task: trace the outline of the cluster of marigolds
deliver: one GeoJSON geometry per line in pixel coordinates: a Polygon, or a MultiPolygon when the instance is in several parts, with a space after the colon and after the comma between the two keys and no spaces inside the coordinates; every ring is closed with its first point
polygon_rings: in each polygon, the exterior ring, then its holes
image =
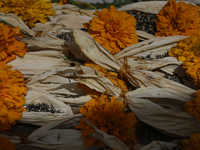
{"type": "MultiPolygon", "coordinates": [[[[200,31],[200,23],[199,6],[185,3],[180,1],[178,4],[175,0],[169,0],[157,16],[156,22],[157,33],[154,35],[164,37],[164,36],[183,35],[190,37],[178,43],[177,46],[173,47],[169,53],[170,56],[177,57],[178,61],[183,61],[183,67],[186,71],[186,73],[196,85],[200,85],[200,38],[197,33],[200,31]]],[[[0,96],[0,131],[7,131],[20,120],[24,111],[26,111],[23,106],[26,103],[25,96],[27,89],[25,84],[23,75],[18,70],[12,70],[12,67],[7,65],[8,62],[14,60],[16,56],[23,57],[28,50],[26,49],[26,45],[15,38],[24,36],[20,31],[19,27],[13,27],[0,23],[0,96]]],[[[81,137],[86,137],[84,143],[87,147],[92,145],[97,141],[89,133],[94,132],[93,128],[86,123],[85,119],[89,120],[91,123],[99,129],[110,135],[114,135],[126,144],[130,145],[136,142],[134,134],[135,128],[136,118],[133,112],[127,113],[124,112],[124,102],[120,101],[117,101],[117,98],[108,96],[91,89],[82,84],[78,83],[78,87],[82,89],[84,93],[89,94],[92,98],[89,102],[82,106],[80,110],[84,117],[80,121],[80,125],[76,126],[76,129],[81,129],[83,133],[81,137]]],[[[132,16],[122,11],[118,11],[113,5],[108,9],[104,9],[94,12],[95,17],[89,22],[84,24],[84,26],[89,34],[100,44],[110,51],[111,54],[115,54],[129,46],[138,43],[138,37],[136,33],[136,19],[132,16]]],[[[20,17],[30,28],[34,26],[37,21],[44,23],[48,20],[48,15],[55,15],[55,12],[52,8],[51,0],[0,0],[0,11],[3,13],[14,13],[20,17]]],[[[128,91],[126,84],[123,80],[119,79],[117,73],[108,71],[107,69],[92,63],[85,63],[84,65],[88,67],[92,67],[99,71],[104,76],[112,81],[117,87],[121,88],[124,92],[128,91]]],[[[186,111],[195,116],[200,123],[200,89],[196,93],[196,97],[194,100],[186,102],[184,106],[186,111]]],[[[200,149],[200,133],[195,133],[188,139],[184,139],[182,142],[182,148],[187,150],[200,149]]],[[[16,149],[16,145],[12,144],[7,138],[1,137],[0,140],[0,149],[16,149]]],[[[59,4],[66,4],[68,0],[61,0],[59,4]]],[[[100,147],[105,143],[99,142],[100,147]]]]}

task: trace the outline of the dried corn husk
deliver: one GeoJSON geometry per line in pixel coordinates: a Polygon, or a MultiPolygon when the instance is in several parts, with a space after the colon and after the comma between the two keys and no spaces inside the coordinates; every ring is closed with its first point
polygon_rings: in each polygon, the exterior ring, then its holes
{"type": "Polygon", "coordinates": [[[49,23],[44,25],[47,25],[42,29],[41,30],[42,25],[40,25],[41,23],[35,26],[32,30],[35,31],[43,31],[42,35],[40,36],[52,35],[56,36],[62,33],[63,32],[68,32],[72,29],[79,29],[84,28],[83,25],[84,23],[88,22],[93,18],[91,17],[85,16],[78,14],[80,15],[72,14],[63,14],[57,17],[49,23]]]}
{"type": "Polygon", "coordinates": [[[47,104],[51,106],[51,104],[53,105],[56,111],[59,110],[60,110],[61,113],[43,112],[24,112],[22,117],[20,121],[20,123],[25,123],[29,124],[42,126],[43,125],[53,121],[58,120],[65,118],[69,117],[68,116],[73,114],[72,111],[71,107],[68,105],[67,105],[58,99],[47,92],[46,91],[42,91],[42,89],[38,89],[41,91],[39,91],[35,88],[36,89],[27,91],[26,100],[26,104],[43,104],[43,103],[47,104]]]}
{"type": "Polygon", "coordinates": [[[47,34],[56,36],[57,35],[62,33],[63,32],[71,31],[71,29],[79,29],[84,28],[83,25],[84,23],[88,22],[93,18],[86,16],[71,14],[64,14],[66,15],[61,15],[56,18],[47,26],[45,28],[42,35],[43,35],[47,34]]]}
{"type": "MultiPolygon", "coordinates": [[[[110,70],[114,70],[118,72],[119,72],[123,64],[123,61],[119,61],[117,58],[112,56],[105,48],[100,45],[88,34],[82,31],[78,30],[73,30],[73,34],[78,47],[77,52],[79,49],[80,53],[82,52],[87,57],[95,63],[110,70]]],[[[130,69],[130,72],[126,73],[125,75],[131,84],[136,87],[144,87],[149,86],[153,87],[168,88],[172,89],[176,91],[180,91],[186,94],[194,92],[194,90],[187,87],[178,83],[168,80],[162,77],[162,76],[151,71],[134,69],[130,69]]],[[[165,44],[173,43],[186,38],[185,36],[174,36],[172,37],[164,38],[159,38],[159,40],[154,43],[150,44],[152,46],[146,46],[147,47],[151,47],[152,50],[158,46],[167,45],[165,44]],[[158,44],[158,43],[162,43],[163,44],[158,44]]],[[[138,49],[137,52],[139,53],[142,49],[138,49]]],[[[144,52],[146,49],[144,45],[143,48],[144,52]]],[[[143,44],[137,43],[141,46],[143,44]]]]}
{"type": "Polygon", "coordinates": [[[46,34],[53,35],[57,36],[56,35],[61,33],[62,32],[69,32],[70,29],[78,29],[83,28],[83,26],[82,24],[87,22],[92,19],[93,15],[93,11],[80,9],[74,5],[68,4],[63,5],[53,4],[53,8],[56,12],[56,16],[49,16],[50,20],[44,24],[40,23],[36,23],[35,27],[34,27],[30,30],[37,31],[43,31],[42,35],[40,36],[46,36],[46,34]]]}
{"type": "Polygon", "coordinates": [[[96,132],[97,133],[92,132],[91,135],[93,137],[98,140],[103,142],[108,146],[113,149],[125,150],[129,150],[129,149],[126,144],[125,144],[117,138],[114,136],[106,134],[104,131],[100,130],[93,125],[89,120],[85,119],[84,119],[86,123],[92,127],[96,132]]]}
{"type": "Polygon", "coordinates": [[[68,104],[76,105],[80,105],[86,103],[84,102],[88,102],[91,98],[89,95],[85,95],[82,91],[82,90],[77,87],[77,83],[79,82],[72,79],[64,77],[60,74],[65,71],[65,75],[73,77],[74,76],[78,73],[79,69],[78,68],[70,67],[66,67],[63,69],[49,70],[43,73],[36,74],[28,79],[26,82],[26,86],[27,86],[29,90],[40,89],[46,91],[51,94],[55,96],[56,96],[56,98],[68,104]],[[75,98],[72,97],[74,96],[79,96],[75,98]]]}
{"type": "Polygon", "coordinates": [[[20,144],[21,143],[21,139],[20,136],[12,135],[11,135],[4,133],[0,133],[0,137],[4,137],[9,138],[12,143],[16,144],[20,144]]]}
{"type": "Polygon", "coordinates": [[[61,14],[72,14],[86,16],[93,17],[93,11],[88,10],[80,9],[76,6],[70,4],[60,5],[54,3],[53,6],[53,10],[57,11],[56,12],[56,15],[59,16],[61,14]]]}
{"type": "Polygon", "coordinates": [[[94,145],[90,147],[88,147],[84,146],[83,142],[84,138],[81,137],[82,132],[77,130],[71,129],[69,128],[73,128],[75,127],[82,116],[82,115],[78,114],[80,115],[74,115],[62,120],[54,122],[47,124],[36,130],[28,136],[28,142],[33,145],[37,144],[40,145],[46,145],[50,146],[59,150],[73,149],[74,150],[85,150],[100,149],[98,145],[94,145]]]}
{"type": "MultiPolygon", "coordinates": [[[[121,89],[117,87],[107,78],[103,76],[100,72],[93,68],[90,68],[82,66],[83,67],[81,67],[84,74],[80,75],[76,75],[74,76],[76,79],[80,83],[84,84],[90,88],[102,93],[106,91],[106,94],[111,95],[117,97],[119,97],[121,93],[121,89]]],[[[62,74],[63,76],[68,77],[67,75],[63,73],[62,74]]],[[[69,77],[73,77],[73,76],[69,76],[69,77]]]]}
{"type": "Polygon", "coordinates": [[[29,27],[16,15],[12,13],[9,13],[5,14],[0,12],[0,20],[6,21],[8,23],[16,27],[17,25],[21,30],[22,31],[27,34],[31,36],[35,36],[35,32],[29,29],[29,27]]]}
{"type": "MultiPolygon", "coordinates": [[[[167,1],[149,1],[147,2],[139,2],[125,5],[118,9],[118,10],[123,11],[131,12],[135,13],[133,12],[139,12],[137,11],[151,14],[158,14],[164,5],[166,5],[167,1]]],[[[187,4],[194,4],[194,3],[187,1],[183,1],[187,4]]]]}
{"type": "Polygon", "coordinates": [[[176,46],[176,44],[177,42],[185,39],[189,37],[187,36],[181,36],[177,35],[179,36],[161,37],[157,37],[153,39],[148,40],[132,45],[124,49],[115,55],[118,58],[122,58],[126,56],[126,57],[135,56],[146,56],[150,54],[154,59],[156,55],[160,55],[165,53],[169,51],[172,48],[170,47],[176,46]]]}
{"type": "Polygon", "coordinates": [[[152,35],[140,30],[136,30],[136,34],[138,35],[138,39],[141,40],[146,40],[155,38],[156,37],[152,35]]]}
{"type": "Polygon", "coordinates": [[[200,127],[199,129],[200,124],[196,119],[195,117],[188,113],[183,111],[183,106],[185,102],[193,99],[193,95],[194,93],[183,94],[182,92],[175,91],[175,90],[159,88],[148,87],[146,88],[140,88],[134,91],[129,92],[126,94],[127,98],[127,102],[129,107],[136,115],[140,120],[149,125],[168,135],[176,137],[188,137],[193,133],[200,132],[200,127]]]}
{"type": "Polygon", "coordinates": [[[62,53],[58,51],[45,50],[43,51],[33,52],[29,52],[22,58],[17,56],[17,58],[7,64],[13,66],[13,69],[16,69],[21,72],[24,76],[26,78],[30,77],[36,74],[44,72],[48,70],[54,70],[58,68],[60,69],[63,68],[70,66],[68,61],[64,60],[64,56],[65,57],[62,53]]]}
{"type": "Polygon", "coordinates": [[[91,150],[102,149],[96,144],[90,147],[87,147],[83,144],[84,138],[81,137],[82,132],[77,130],[71,129],[74,128],[78,123],[79,125],[79,121],[82,116],[83,115],[78,114],[78,115],[67,116],[67,117],[58,121],[49,122],[31,133],[27,138],[26,141],[27,139],[28,144],[20,144],[21,141],[19,136],[10,136],[6,134],[1,133],[0,136],[9,137],[16,145],[18,143],[17,148],[23,150],[29,148],[29,149],[52,150],[64,150],[68,149],[79,150],[91,150]]]}
{"type": "Polygon", "coordinates": [[[30,51],[35,51],[46,50],[50,50],[65,51],[64,45],[65,41],[58,38],[57,39],[50,37],[46,36],[48,37],[43,37],[25,38],[27,37],[17,38],[17,39],[22,42],[27,44],[27,49],[30,51]]]}
{"type": "Polygon", "coordinates": [[[162,150],[160,149],[165,150],[171,150],[176,147],[177,147],[177,143],[173,142],[175,143],[168,142],[158,141],[154,141],[149,144],[141,148],[140,150],[162,150]]]}
{"type": "MultiPolygon", "coordinates": [[[[189,36],[172,36],[170,37],[162,37],[164,38],[159,37],[141,42],[134,45],[132,45],[126,48],[115,55],[118,59],[119,58],[122,62],[124,57],[128,57],[128,61],[128,63],[131,67],[132,69],[136,69],[152,71],[159,76],[164,77],[165,73],[173,75],[174,73],[178,75],[179,77],[183,78],[184,74],[184,71],[181,66],[182,62],[179,62],[176,58],[172,57],[166,57],[162,59],[158,59],[155,57],[159,55],[163,55],[167,54],[171,47],[176,46],[176,42],[184,39],[188,37],[189,36]],[[138,57],[141,57],[146,58],[146,56],[149,56],[154,59],[150,61],[144,60],[137,60],[136,62],[133,58],[138,57]],[[131,60],[129,57],[133,57],[131,60]]],[[[185,80],[183,80],[183,84],[189,87],[195,89],[199,89],[192,82],[185,80]]],[[[142,76],[141,79],[143,81],[142,76]]]]}

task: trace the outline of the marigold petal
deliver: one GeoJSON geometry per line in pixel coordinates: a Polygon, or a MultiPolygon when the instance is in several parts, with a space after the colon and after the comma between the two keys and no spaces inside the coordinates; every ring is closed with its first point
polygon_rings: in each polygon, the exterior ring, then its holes
{"type": "Polygon", "coordinates": [[[84,145],[88,147],[92,145],[96,142],[96,139],[90,136],[86,137],[86,139],[84,141],[84,145]]]}

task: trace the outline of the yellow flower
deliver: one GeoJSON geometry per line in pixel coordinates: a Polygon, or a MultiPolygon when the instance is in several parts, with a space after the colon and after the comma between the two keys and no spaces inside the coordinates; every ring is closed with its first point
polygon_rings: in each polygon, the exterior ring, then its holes
{"type": "Polygon", "coordinates": [[[184,62],[182,68],[186,70],[186,75],[190,77],[191,81],[193,82],[198,86],[200,86],[200,62],[196,63],[197,62],[186,62],[188,61],[184,62]]]}
{"type": "Polygon", "coordinates": [[[179,61],[190,61],[200,56],[200,37],[196,36],[190,36],[190,37],[177,43],[177,44],[174,48],[173,46],[169,52],[169,55],[174,57],[178,58],[179,61]]]}
{"type": "MultiPolygon", "coordinates": [[[[83,120],[85,119],[89,120],[94,126],[108,134],[111,135],[115,136],[126,144],[130,145],[132,141],[135,141],[134,136],[135,127],[134,126],[136,122],[136,118],[134,113],[130,112],[132,113],[125,114],[123,110],[124,110],[124,102],[122,101],[117,101],[117,98],[113,97],[109,98],[105,95],[101,95],[101,96],[98,100],[94,99],[94,98],[89,101],[89,103],[85,103],[85,105],[81,107],[80,111],[85,117],[80,120],[81,125],[76,126],[75,128],[81,129],[83,133],[80,137],[87,137],[84,141],[84,145],[89,146],[93,145],[96,141],[97,140],[89,135],[91,132],[95,132],[90,125],[86,125],[88,124],[83,120]]],[[[104,144],[105,143],[101,142],[100,141],[99,146],[103,146],[104,144]]]]}
{"type": "Polygon", "coordinates": [[[10,61],[14,60],[16,57],[16,55],[23,57],[27,51],[25,43],[23,43],[15,39],[15,37],[23,37],[23,35],[20,31],[20,28],[18,27],[12,27],[8,25],[4,25],[3,23],[0,23],[0,62],[5,64],[10,61]]]}
{"type": "Polygon", "coordinates": [[[156,36],[160,36],[162,37],[176,35],[187,35],[189,36],[194,35],[198,33],[200,28],[200,23],[199,6],[190,4],[186,4],[186,3],[181,1],[177,4],[176,0],[169,0],[168,2],[162,9],[157,16],[157,19],[155,20],[157,31],[158,32],[154,35],[156,36]]]}
{"type": "Polygon", "coordinates": [[[200,134],[199,133],[195,133],[191,135],[190,138],[191,139],[183,139],[181,143],[182,144],[181,148],[184,150],[200,150],[200,134]]]}
{"type": "Polygon", "coordinates": [[[12,125],[14,125],[20,120],[22,116],[22,112],[26,109],[22,106],[26,103],[25,96],[27,88],[25,84],[24,83],[24,77],[19,71],[15,70],[12,70],[11,72],[12,67],[4,68],[0,67],[0,131],[5,131],[11,129],[12,125]]]}
{"type": "Polygon", "coordinates": [[[200,90],[197,90],[196,94],[196,98],[191,101],[187,101],[184,105],[185,108],[184,111],[188,112],[197,118],[197,121],[200,122],[200,90]]]}
{"type": "Polygon", "coordinates": [[[88,32],[98,43],[102,45],[113,54],[117,53],[123,49],[138,42],[138,37],[136,34],[136,27],[135,29],[136,23],[136,19],[132,16],[122,11],[117,11],[117,9],[112,5],[111,4],[110,9],[102,9],[102,11],[95,11],[94,13],[95,17],[93,17],[92,21],[88,23],[85,23],[84,26],[88,31],[88,32]]]}
{"type": "Polygon", "coordinates": [[[10,141],[11,140],[5,137],[0,137],[0,149],[3,150],[16,150],[17,149],[16,144],[14,144],[10,141]]]}
{"type": "Polygon", "coordinates": [[[27,22],[30,27],[31,27],[35,26],[35,22],[39,21],[43,23],[44,23],[48,20],[48,16],[51,15],[55,15],[56,11],[52,10],[52,5],[51,0],[0,0],[0,11],[4,13],[14,13],[20,17],[24,22],[27,22]]]}
{"type": "Polygon", "coordinates": [[[197,85],[200,85],[200,37],[196,36],[190,36],[190,37],[182,41],[178,42],[177,46],[171,48],[170,52],[169,50],[169,55],[178,58],[179,61],[183,61],[182,68],[186,70],[186,75],[190,77],[193,82],[197,85]]]}

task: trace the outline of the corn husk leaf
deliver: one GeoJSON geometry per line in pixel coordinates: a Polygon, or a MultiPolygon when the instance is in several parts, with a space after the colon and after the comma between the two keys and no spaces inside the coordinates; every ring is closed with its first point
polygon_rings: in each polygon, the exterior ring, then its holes
{"type": "Polygon", "coordinates": [[[151,39],[156,37],[152,35],[140,30],[136,30],[136,34],[138,35],[138,39],[141,40],[146,40],[151,39]]]}
{"type": "MultiPolygon", "coordinates": [[[[148,1],[146,2],[139,2],[125,5],[118,9],[120,11],[124,11],[131,12],[135,13],[139,11],[140,12],[148,13],[151,14],[155,14],[155,15],[159,14],[160,11],[165,4],[166,6],[167,1],[148,1]]],[[[192,3],[188,1],[187,1],[183,1],[187,4],[191,3],[190,4],[192,3]]],[[[193,2],[192,4],[194,4],[193,2]]]]}
{"type": "Polygon", "coordinates": [[[69,29],[78,29],[83,28],[83,26],[82,24],[89,21],[94,15],[93,16],[93,11],[81,9],[75,6],[70,4],[60,5],[54,3],[53,6],[53,10],[57,11],[55,16],[49,16],[50,20],[51,21],[48,21],[44,24],[40,23],[36,23],[35,26],[31,30],[36,32],[37,31],[41,31],[45,32],[41,35],[43,36],[47,36],[45,35],[48,34],[55,35],[60,33],[63,32],[69,31],[69,29]]]}
{"type": "MultiPolygon", "coordinates": [[[[96,69],[82,66],[83,67],[81,67],[84,74],[80,75],[78,75],[74,76],[78,82],[84,84],[90,88],[102,93],[106,91],[106,94],[114,96],[119,97],[120,93],[121,93],[121,89],[115,86],[109,79],[105,77],[98,71],[96,69]]],[[[62,75],[67,77],[64,73],[62,75]]]]}
{"type": "Polygon", "coordinates": [[[20,144],[21,143],[21,139],[20,136],[12,135],[10,135],[6,133],[0,133],[0,137],[4,137],[9,138],[12,143],[16,144],[20,144]]]}
{"type": "Polygon", "coordinates": [[[61,120],[52,122],[43,126],[40,128],[36,130],[28,136],[28,141],[33,145],[37,144],[42,145],[46,145],[44,144],[51,146],[60,150],[72,149],[77,150],[85,150],[100,149],[98,145],[97,144],[90,147],[87,147],[83,145],[84,138],[81,138],[81,136],[82,132],[77,130],[71,129],[69,128],[73,128],[75,127],[82,116],[83,115],[77,114],[79,115],[68,116],[70,117],[61,120]]]}
{"type": "MultiPolygon", "coordinates": [[[[123,61],[119,61],[117,58],[112,56],[105,48],[100,45],[88,34],[82,31],[78,30],[73,30],[73,34],[78,47],[80,52],[81,54],[81,52],[92,61],[97,64],[108,69],[109,70],[111,70],[119,72],[121,67],[122,67],[123,61]]],[[[127,78],[131,84],[135,87],[139,88],[140,87],[149,87],[147,86],[155,87],[168,88],[185,93],[185,94],[189,92],[189,93],[194,92],[194,90],[183,85],[170,80],[168,80],[162,77],[162,76],[151,71],[134,69],[130,69],[130,73],[126,74],[127,78]]],[[[160,42],[164,45],[168,43],[172,43],[176,41],[176,42],[185,38],[187,38],[183,36],[175,36],[170,38],[172,38],[173,39],[168,39],[165,42],[166,38],[161,38],[160,37],[159,42],[156,42],[157,44],[152,43],[152,49],[157,47],[154,45],[159,45],[160,42]]],[[[141,51],[140,48],[137,52],[139,53],[141,51]]]]}
{"type": "Polygon", "coordinates": [[[93,16],[93,11],[89,10],[79,9],[77,6],[69,4],[61,5],[55,4],[54,2],[53,6],[53,10],[57,11],[56,12],[56,16],[59,16],[61,14],[72,14],[86,16],[93,17],[94,15],[93,16]]]}
{"type": "Polygon", "coordinates": [[[47,37],[41,37],[25,38],[27,37],[17,38],[17,39],[22,42],[27,44],[27,49],[30,51],[35,51],[46,50],[50,50],[65,51],[64,45],[65,41],[57,38],[58,39],[55,39],[51,37],[45,36],[47,37]]]}
{"type": "Polygon", "coordinates": [[[21,72],[24,76],[26,78],[30,77],[36,74],[44,72],[48,70],[54,70],[57,68],[61,69],[62,68],[66,68],[64,67],[70,66],[68,61],[64,60],[65,55],[58,51],[45,50],[45,51],[32,52],[28,52],[23,58],[16,56],[18,57],[14,60],[8,63],[8,65],[13,66],[13,69],[16,69],[21,72]]]}
{"type": "Polygon", "coordinates": [[[15,144],[18,144],[16,148],[23,150],[29,148],[29,149],[50,150],[64,150],[68,149],[79,150],[91,150],[102,149],[96,144],[90,147],[87,147],[83,145],[84,138],[81,137],[82,132],[77,130],[71,129],[74,128],[78,123],[79,125],[79,121],[82,116],[81,114],[77,114],[79,115],[74,115],[68,116],[65,118],[58,121],[53,121],[46,124],[34,131],[28,136],[26,140],[27,140],[28,144],[20,144],[21,140],[19,136],[10,136],[6,134],[1,133],[0,136],[7,137],[11,139],[15,144]]]}
{"type": "Polygon", "coordinates": [[[149,144],[141,148],[140,150],[161,150],[159,149],[166,150],[171,150],[175,147],[177,147],[177,143],[173,143],[160,141],[154,141],[149,144]]]}
{"type": "Polygon", "coordinates": [[[42,36],[45,36],[47,34],[56,36],[57,35],[63,33],[61,32],[66,32],[71,30],[72,29],[79,29],[84,28],[83,25],[84,23],[88,22],[93,18],[91,17],[81,15],[71,14],[64,14],[62,15],[61,15],[55,18],[51,23],[46,26],[43,30],[42,36]]]}
{"type": "Polygon", "coordinates": [[[44,103],[49,105],[50,107],[52,104],[56,111],[60,110],[61,113],[53,112],[24,112],[22,117],[20,121],[20,123],[25,123],[29,124],[42,126],[43,125],[53,121],[62,119],[63,118],[67,118],[68,116],[73,114],[71,107],[68,105],[67,105],[58,99],[47,92],[46,91],[42,91],[42,89],[36,89],[27,91],[26,100],[26,105],[29,104],[42,104],[44,103]]]}
{"type": "Polygon", "coordinates": [[[158,69],[160,69],[166,72],[167,73],[172,74],[176,68],[177,68],[183,63],[179,61],[178,62],[176,58],[172,57],[166,57],[162,59],[152,60],[153,61],[145,60],[141,61],[133,59],[134,58],[128,58],[128,63],[131,67],[131,69],[146,70],[152,71],[158,69]],[[170,67],[167,67],[168,66],[170,67]]]}
{"type": "Polygon", "coordinates": [[[82,90],[77,87],[77,85],[78,81],[62,76],[62,72],[65,72],[65,75],[71,76],[75,76],[77,74],[78,70],[78,68],[70,67],[66,67],[63,69],[49,70],[43,73],[36,74],[28,79],[26,82],[26,86],[27,86],[29,90],[37,89],[39,90],[40,89],[46,91],[51,94],[55,96],[56,96],[56,98],[68,104],[76,105],[80,105],[86,103],[84,102],[88,102],[91,98],[89,95],[85,95],[82,91],[82,90]],[[72,97],[75,96],[78,95],[78,97],[74,98],[72,97]]]}
{"type": "Polygon", "coordinates": [[[100,130],[93,125],[89,120],[85,119],[84,119],[86,123],[92,127],[95,131],[97,133],[92,132],[90,135],[96,139],[103,142],[109,147],[113,149],[117,149],[115,148],[122,150],[129,150],[129,149],[126,144],[125,144],[117,138],[114,136],[106,134],[104,131],[100,130]]]}
{"type": "Polygon", "coordinates": [[[165,134],[175,137],[188,137],[193,133],[200,132],[200,127],[199,129],[200,124],[196,119],[195,117],[188,113],[183,111],[183,106],[185,102],[193,99],[194,93],[190,93],[184,94],[181,92],[175,91],[175,90],[159,88],[148,87],[146,88],[141,88],[127,93],[127,102],[130,109],[135,113],[139,120],[157,129],[165,134]]]}
{"type": "Polygon", "coordinates": [[[32,149],[43,150],[60,150],[58,148],[54,147],[50,146],[52,145],[42,144],[19,144],[21,145],[17,145],[17,150],[28,150],[32,149]]]}
{"type": "Polygon", "coordinates": [[[152,59],[153,57],[154,59],[156,55],[159,55],[164,54],[170,50],[172,48],[170,47],[176,46],[176,44],[177,42],[185,39],[189,37],[187,36],[181,36],[177,35],[179,36],[161,37],[157,37],[153,39],[148,40],[141,42],[138,43],[130,46],[124,49],[115,55],[118,58],[122,58],[126,56],[126,57],[137,56],[146,56],[150,54],[151,54],[152,59]]]}
{"type": "Polygon", "coordinates": [[[29,29],[29,28],[16,14],[10,13],[5,14],[0,12],[0,19],[3,21],[5,21],[11,25],[15,27],[16,27],[18,26],[22,32],[26,33],[26,34],[31,36],[35,36],[35,32],[29,29]]]}

